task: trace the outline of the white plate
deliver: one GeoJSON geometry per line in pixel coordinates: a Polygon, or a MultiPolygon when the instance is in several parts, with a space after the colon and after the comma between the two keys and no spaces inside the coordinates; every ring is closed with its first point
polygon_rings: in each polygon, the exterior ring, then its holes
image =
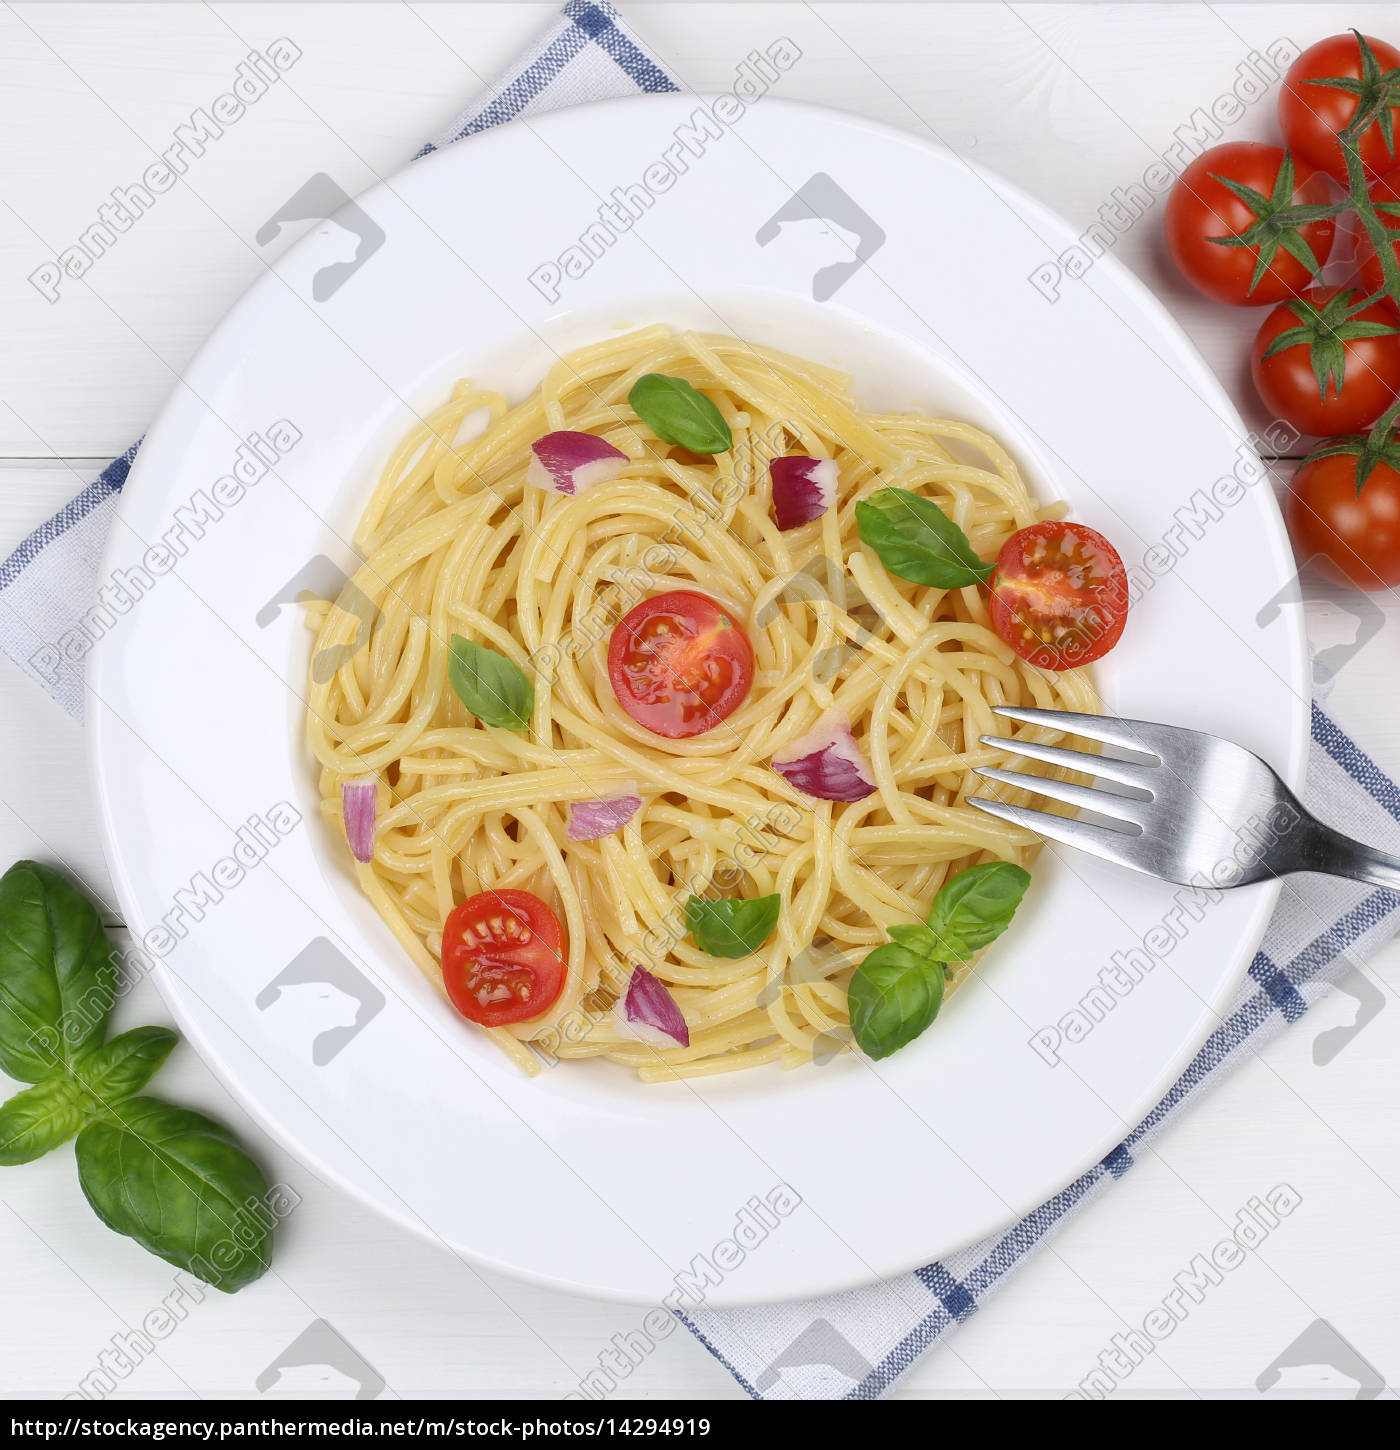
{"type": "MultiPolygon", "coordinates": [[[[523,395],[557,353],[620,328],[658,321],[727,330],[850,367],[867,405],[933,408],[990,425],[1018,454],[1042,496],[1061,496],[1135,565],[1197,490],[1248,465],[1242,425],[1221,388],[1161,306],[1109,257],[1050,304],[1027,278],[1073,239],[1070,228],[1021,193],[908,134],[823,109],[765,99],[697,153],[638,223],[549,301],[528,275],[579,238],[613,189],[644,178],[698,103],[673,95],[582,107],[499,128],[418,163],[294,245],[234,309],[193,364],[146,441],[124,493],[103,572],[134,568],[196,493],[223,499],[222,516],[183,534],[184,556],[112,627],[88,667],[90,729],[107,849],[123,906],[139,935],[187,903],[154,974],[186,1032],[240,1100],[308,1165],[391,1217],[485,1266],[598,1295],[655,1302],[700,1255],[719,1265],[710,1306],[833,1292],[929,1262],[1022,1216],[1105,1156],[1160,1098],[1212,1027],[1256,947],[1275,892],[1246,888],[1214,903],[1173,951],[1053,1066],[1028,1041],[1091,993],[1114,953],[1131,948],[1172,909],[1174,891],[1088,859],[1044,853],[1027,906],[980,974],[923,1039],[878,1067],[853,1057],[787,1075],[775,1068],[690,1085],[642,1086],[608,1063],[566,1065],[527,1082],[427,987],[350,884],[341,844],[317,820],[300,715],[309,636],[285,600],[312,571],[352,566],[347,540],[389,446],[463,374],[523,395]],[[211,492],[245,437],[287,419],[302,437],[239,501],[211,492]],[[305,817],[236,882],[226,858],[238,826],[286,801],[305,817]],[[742,1229],[748,1203],[785,1183],[802,1202],[773,1226],[742,1229]],[[839,223],[802,222],[798,190],[839,223]],[[865,265],[822,272],[855,240],[865,265]],[[192,906],[187,884],[202,872],[215,888],[192,906]]],[[[1297,609],[1266,609],[1292,571],[1268,484],[1253,484],[1203,534],[1144,597],[1099,678],[1115,711],[1213,729],[1260,751],[1297,784],[1307,743],[1306,662],[1297,609]]]]}

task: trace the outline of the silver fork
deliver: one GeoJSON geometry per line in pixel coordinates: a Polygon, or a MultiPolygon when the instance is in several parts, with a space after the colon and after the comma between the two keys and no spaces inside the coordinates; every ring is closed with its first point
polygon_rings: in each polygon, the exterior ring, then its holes
{"type": "Polygon", "coordinates": [[[1198,731],[1141,721],[1063,711],[993,707],[1001,717],[1090,739],[1134,755],[1129,760],[1016,739],[982,736],[981,743],[1127,787],[1131,795],[1082,786],[1014,770],[979,768],[978,775],[1094,813],[1104,825],[979,797],[968,801],[987,813],[1134,870],[1182,885],[1236,886],[1304,871],[1347,877],[1400,891],[1400,859],[1357,842],[1315,819],[1263,760],[1238,745],[1198,731]]]}

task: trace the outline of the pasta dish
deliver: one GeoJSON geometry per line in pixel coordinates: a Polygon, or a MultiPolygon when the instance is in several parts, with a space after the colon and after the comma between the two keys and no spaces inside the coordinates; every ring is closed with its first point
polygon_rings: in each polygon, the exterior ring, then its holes
{"type": "MultiPolygon", "coordinates": [[[[1033,500],[1014,461],[996,439],[964,422],[862,411],[841,372],[738,339],[647,327],[562,357],[522,403],[465,381],[399,445],[365,508],[354,540],[362,562],[339,599],[306,602],[314,640],[306,722],[325,814],[345,836],[360,886],[417,967],[523,1068],[601,1055],[653,1082],[777,1063],[790,1068],[856,1049],[880,1058],[922,1032],[1018,903],[1039,839],[968,806],[982,768],[1008,759],[979,739],[1004,726],[993,705],[1094,710],[1086,663],[1116,643],[1127,607],[1112,603],[1122,565],[1105,539],[1033,500]]],[[[1025,726],[1019,739],[1052,741],[1052,733],[1025,726]]]]}

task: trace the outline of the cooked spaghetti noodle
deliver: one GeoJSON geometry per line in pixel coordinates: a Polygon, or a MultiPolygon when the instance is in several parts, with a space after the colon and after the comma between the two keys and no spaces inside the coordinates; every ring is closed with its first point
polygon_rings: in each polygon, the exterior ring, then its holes
{"type": "Polygon", "coordinates": [[[606,1056],[650,1081],[820,1060],[850,1043],[845,983],[890,923],[921,919],[947,876],[980,860],[1030,861],[1039,839],[968,807],[976,767],[1006,760],[977,739],[1006,726],[989,712],[996,703],[1093,710],[1094,693],[1084,672],[1042,673],[1013,654],[989,626],[984,589],[936,590],[889,575],[856,535],[855,501],[891,484],[934,500],[988,559],[1012,532],[1058,512],[1037,507],[1012,459],[995,439],[967,423],[860,411],[840,372],[729,337],[680,334],[658,325],[575,351],[554,365],[535,394],[517,405],[465,382],[398,446],[366,508],[355,539],[364,561],[337,603],[312,601],[313,658],[336,666],[312,670],[307,723],[326,815],[339,823],[344,780],[376,774],[381,802],[372,862],[357,866],[359,884],[417,966],[440,986],[442,925],[458,900],[487,889],[524,888],[551,902],[565,927],[567,978],[560,998],[538,1019],[488,1031],[527,1072],[544,1060],[606,1056]],[[621,710],[605,671],[610,629],[638,600],[673,588],[702,590],[745,620],[757,663],[747,700],[714,730],[685,740],[652,735],[621,710]],[[768,763],[834,709],[844,714],[873,769],[875,793],[851,804],[816,800],[795,790],[768,763]],[[449,644],[457,633],[500,653],[529,673],[536,695],[529,733],[482,726],[449,687],[449,644]],[[632,384],[655,371],[690,381],[717,404],[734,437],[733,449],[713,458],[661,443],[627,405],[632,384]],[[734,961],[705,954],[686,933],[680,908],[690,894],[780,895],[779,926],[757,952],[734,961]],[[623,476],[570,498],[525,484],[533,439],[564,428],[599,435],[629,456],[623,476]],[[767,462],[789,451],[836,461],[838,498],[821,518],[784,533],[771,520],[767,462]],[[690,1025],[690,1046],[660,1049],[626,1036],[609,1010],[639,963],[667,985],[690,1025]],[[592,842],[567,838],[569,805],[628,792],[643,800],[623,829],[592,842]]]}

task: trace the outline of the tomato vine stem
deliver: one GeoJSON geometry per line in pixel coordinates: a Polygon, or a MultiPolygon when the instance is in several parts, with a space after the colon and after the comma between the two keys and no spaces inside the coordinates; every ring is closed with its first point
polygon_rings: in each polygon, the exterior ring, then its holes
{"type": "MultiPolygon", "coordinates": [[[[1368,190],[1365,169],[1360,152],[1360,137],[1379,120],[1374,107],[1359,104],[1351,120],[1337,137],[1346,164],[1349,209],[1354,211],[1375,250],[1382,273],[1383,285],[1372,301],[1385,295],[1400,313],[1400,264],[1394,247],[1400,240],[1400,232],[1385,225],[1368,190]]],[[[1309,454],[1306,462],[1344,450],[1358,455],[1357,490],[1358,495],[1374,464],[1394,451],[1391,435],[1400,416],[1400,397],[1364,436],[1345,440],[1329,440],[1309,454]]],[[[1364,62],[1374,58],[1365,36],[1353,29],[1364,62]]],[[[1391,141],[1391,159],[1400,165],[1391,141]]],[[[1389,98],[1383,94],[1381,104],[1389,98]]]]}

